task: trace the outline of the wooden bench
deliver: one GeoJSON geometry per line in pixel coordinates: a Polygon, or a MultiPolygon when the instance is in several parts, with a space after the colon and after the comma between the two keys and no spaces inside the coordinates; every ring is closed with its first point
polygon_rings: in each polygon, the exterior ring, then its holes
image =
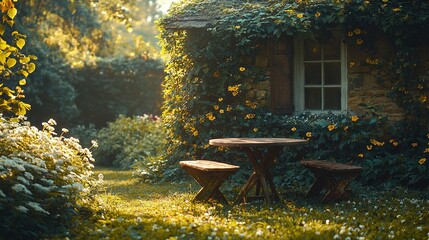
{"type": "Polygon", "coordinates": [[[237,166],[219,162],[207,160],[192,160],[188,161],[180,161],[181,167],[191,175],[202,187],[197,194],[194,199],[194,201],[199,201],[216,200],[221,203],[228,204],[228,202],[223,194],[220,192],[219,188],[227,178],[238,170],[240,166],[237,166]]]}
{"type": "Polygon", "coordinates": [[[310,170],[311,170],[315,177],[315,181],[307,193],[305,197],[310,197],[318,195],[324,189],[327,191],[323,198],[322,202],[328,202],[335,201],[343,197],[347,187],[351,181],[359,175],[362,169],[361,167],[345,164],[333,162],[322,160],[307,160],[305,161],[301,161],[301,164],[310,170]]]}

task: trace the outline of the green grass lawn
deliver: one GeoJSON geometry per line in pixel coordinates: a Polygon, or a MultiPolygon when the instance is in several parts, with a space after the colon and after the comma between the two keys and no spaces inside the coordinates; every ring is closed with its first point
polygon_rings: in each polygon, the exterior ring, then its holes
{"type": "MultiPolygon", "coordinates": [[[[260,202],[232,207],[208,203],[193,203],[192,199],[199,187],[192,180],[179,183],[139,183],[137,179],[132,178],[132,172],[103,169],[97,169],[96,174],[102,173],[104,177],[104,189],[97,194],[100,204],[98,215],[78,227],[76,238],[89,239],[429,239],[429,200],[427,192],[418,192],[401,189],[386,191],[361,189],[348,200],[330,204],[322,204],[316,199],[305,199],[303,189],[285,191],[281,192],[283,199],[280,203],[273,205],[266,205],[260,202]]],[[[228,194],[229,200],[234,197],[228,194]]]]}

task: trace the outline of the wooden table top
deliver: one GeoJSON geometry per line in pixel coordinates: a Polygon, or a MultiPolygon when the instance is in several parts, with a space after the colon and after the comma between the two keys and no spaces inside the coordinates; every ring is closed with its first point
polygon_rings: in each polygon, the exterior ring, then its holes
{"type": "Polygon", "coordinates": [[[285,138],[220,138],[214,139],[209,140],[209,144],[213,146],[232,147],[261,147],[277,146],[296,145],[308,144],[308,141],[303,139],[285,138]]]}

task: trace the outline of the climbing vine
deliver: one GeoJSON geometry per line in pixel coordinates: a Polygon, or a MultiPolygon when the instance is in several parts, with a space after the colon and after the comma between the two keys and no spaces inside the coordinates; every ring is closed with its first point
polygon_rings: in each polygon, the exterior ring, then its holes
{"type": "MultiPolygon", "coordinates": [[[[267,70],[257,66],[251,58],[257,54],[259,40],[268,39],[278,40],[285,36],[300,34],[309,37],[332,28],[341,28],[348,44],[361,48],[368,56],[366,64],[392,69],[394,75],[390,96],[403,108],[405,115],[404,123],[409,123],[406,129],[399,123],[391,135],[406,142],[412,141],[423,148],[409,152],[413,167],[405,168],[410,172],[417,171],[426,172],[425,162],[429,152],[426,147],[429,118],[429,83],[427,77],[421,77],[418,70],[425,64],[415,60],[416,53],[429,39],[429,35],[425,29],[429,24],[429,4],[421,1],[391,1],[387,0],[367,1],[334,0],[328,1],[194,1],[190,0],[181,5],[174,6],[168,15],[159,22],[163,50],[170,55],[166,70],[168,74],[164,82],[164,108],[163,118],[166,124],[168,140],[172,143],[167,149],[166,157],[172,165],[183,158],[224,157],[232,152],[208,146],[208,139],[216,137],[261,136],[291,136],[309,138],[313,141],[315,150],[324,145],[320,142],[335,136],[331,135],[333,128],[351,120],[346,115],[341,118],[328,118],[319,131],[314,129],[315,124],[309,120],[297,121],[290,117],[276,115],[256,101],[252,87],[267,80],[267,70]],[[391,59],[379,59],[372,56],[372,42],[370,31],[375,28],[387,35],[394,50],[395,57],[391,59]],[[181,30],[168,28],[171,23],[188,17],[205,19],[209,22],[205,29],[196,29],[181,30]],[[295,134],[292,128],[303,129],[300,135],[295,134]],[[425,169],[416,170],[415,165],[425,169]],[[281,126],[288,126],[286,130],[281,126]]],[[[353,129],[366,133],[362,146],[358,146],[355,133],[348,132],[345,136],[351,145],[345,151],[352,160],[363,161],[378,158],[373,154],[364,154],[373,144],[370,139],[388,138],[389,130],[370,130],[363,123],[353,129]]],[[[379,115],[368,116],[369,121],[380,127],[386,124],[379,115]]],[[[331,156],[338,157],[335,152],[331,152],[331,156]]]]}
{"type": "Polygon", "coordinates": [[[26,85],[28,75],[35,71],[36,65],[32,62],[38,58],[32,55],[25,55],[22,51],[26,43],[26,36],[21,34],[17,31],[13,31],[14,20],[18,11],[14,3],[18,0],[2,0],[0,3],[2,20],[0,24],[0,113],[5,113],[10,112],[17,115],[25,115],[27,110],[30,109],[30,105],[23,102],[22,100],[25,96],[23,86],[26,85]]]}

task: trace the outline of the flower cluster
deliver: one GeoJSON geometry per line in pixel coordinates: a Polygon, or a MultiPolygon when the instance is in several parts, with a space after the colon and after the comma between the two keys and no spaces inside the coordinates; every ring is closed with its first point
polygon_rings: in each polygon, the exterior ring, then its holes
{"type": "MultiPolygon", "coordinates": [[[[74,138],[55,137],[54,127],[57,123],[52,119],[43,124],[43,130],[39,130],[22,119],[8,120],[0,116],[0,147],[1,151],[0,164],[0,204],[2,208],[0,220],[0,235],[20,236],[24,238],[33,234],[42,234],[47,230],[40,226],[47,225],[51,226],[51,230],[61,228],[61,224],[71,221],[72,209],[76,209],[80,203],[90,201],[90,189],[95,183],[92,177],[93,159],[90,150],[81,147],[78,140],[74,138]],[[9,222],[10,216],[18,221],[9,222]],[[30,230],[13,232],[17,229],[26,229],[30,230]]],[[[62,132],[68,132],[65,128],[62,132]]]]}

